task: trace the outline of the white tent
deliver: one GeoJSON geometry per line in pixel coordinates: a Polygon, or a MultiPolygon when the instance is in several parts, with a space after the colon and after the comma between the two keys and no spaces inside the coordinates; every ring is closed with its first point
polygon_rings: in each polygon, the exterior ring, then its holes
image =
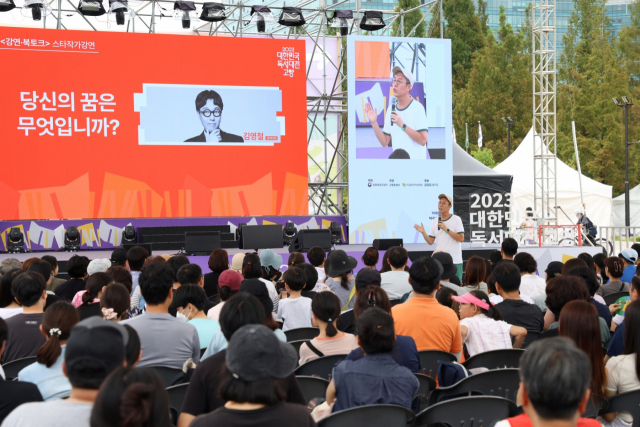
{"type": "MultiPolygon", "coordinates": [[[[519,146],[508,158],[494,168],[495,171],[513,175],[511,212],[513,224],[523,220],[526,207],[533,207],[534,201],[534,186],[533,129],[531,129],[519,146]]],[[[557,174],[557,203],[570,217],[571,221],[558,209],[558,225],[568,225],[577,221],[574,215],[575,210],[581,208],[580,197],[580,188],[578,172],[557,158],[556,168],[557,174]]],[[[584,201],[587,215],[596,226],[610,226],[612,210],[612,187],[601,183],[582,175],[582,185],[584,201]]]]}
{"type": "MultiPolygon", "coordinates": [[[[625,227],[625,195],[624,193],[612,200],[613,227],[625,227]]],[[[640,185],[630,189],[630,225],[632,226],[640,224],[640,185]]]]}

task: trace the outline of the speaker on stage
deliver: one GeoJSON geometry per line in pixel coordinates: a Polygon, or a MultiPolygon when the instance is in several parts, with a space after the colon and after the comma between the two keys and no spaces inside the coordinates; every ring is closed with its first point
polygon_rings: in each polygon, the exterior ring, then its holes
{"type": "Polygon", "coordinates": [[[239,246],[240,249],[254,249],[254,250],[270,248],[283,248],[283,226],[276,224],[274,225],[243,225],[241,228],[239,246]]]}
{"type": "Polygon", "coordinates": [[[397,246],[403,247],[403,239],[391,238],[393,239],[374,239],[372,245],[375,249],[380,250],[387,250],[392,247],[397,246]]]}
{"type": "Polygon", "coordinates": [[[321,247],[326,251],[331,250],[332,244],[331,239],[332,235],[330,229],[310,229],[306,230],[299,230],[289,247],[289,252],[307,252],[312,247],[317,246],[321,247]]]}
{"type": "Polygon", "coordinates": [[[184,249],[187,254],[198,255],[208,255],[216,249],[221,248],[221,235],[219,231],[185,231],[185,244],[184,249]]]}

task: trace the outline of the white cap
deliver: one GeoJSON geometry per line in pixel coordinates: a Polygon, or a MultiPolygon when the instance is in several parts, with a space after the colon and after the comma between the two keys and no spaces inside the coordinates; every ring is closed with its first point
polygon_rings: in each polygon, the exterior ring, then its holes
{"type": "Polygon", "coordinates": [[[109,267],[110,269],[111,265],[111,261],[108,259],[93,259],[89,264],[87,268],[87,272],[90,276],[91,275],[98,272],[106,272],[109,267]]]}
{"type": "Polygon", "coordinates": [[[413,74],[408,70],[403,67],[397,66],[396,66],[392,69],[392,73],[394,77],[397,73],[402,73],[407,79],[412,86],[415,82],[415,80],[413,74]]]}

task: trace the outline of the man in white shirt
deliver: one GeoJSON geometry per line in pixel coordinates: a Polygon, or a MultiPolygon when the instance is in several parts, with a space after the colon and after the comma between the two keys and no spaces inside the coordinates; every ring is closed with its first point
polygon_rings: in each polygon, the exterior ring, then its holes
{"type": "Polygon", "coordinates": [[[440,220],[437,217],[433,219],[429,235],[425,230],[423,223],[414,225],[415,229],[422,234],[426,242],[430,245],[436,244],[436,250],[440,250],[449,253],[457,270],[457,274],[458,278],[462,279],[462,267],[463,263],[461,245],[464,240],[464,226],[459,216],[449,213],[452,206],[452,197],[441,193],[438,197],[439,200],[438,209],[440,220]]]}
{"type": "MultiPolygon", "coordinates": [[[[398,150],[404,150],[408,155],[410,159],[428,159],[427,145],[428,129],[426,112],[420,103],[411,97],[410,91],[415,82],[413,74],[408,70],[402,67],[397,66],[392,69],[393,78],[392,82],[393,96],[389,98],[391,106],[387,108],[383,130],[377,123],[378,110],[372,108],[370,103],[365,103],[365,112],[377,138],[383,147],[387,147],[391,141],[395,153],[398,150]]],[[[406,157],[397,157],[393,158],[408,158],[406,157]]]]}
{"type": "Polygon", "coordinates": [[[390,300],[400,300],[406,294],[411,292],[412,288],[409,282],[409,273],[404,269],[408,262],[408,253],[406,249],[399,246],[388,248],[388,257],[387,261],[392,270],[381,274],[381,287],[387,294],[390,300]]]}

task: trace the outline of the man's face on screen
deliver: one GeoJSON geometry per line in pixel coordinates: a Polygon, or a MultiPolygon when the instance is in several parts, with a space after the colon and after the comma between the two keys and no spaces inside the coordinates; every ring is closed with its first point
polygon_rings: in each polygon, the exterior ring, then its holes
{"type": "Polygon", "coordinates": [[[407,78],[401,73],[397,73],[394,77],[392,81],[393,91],[395,97],[401,97],[409,93],[411,86],[409,83],[407,78]]]}
{"type": "Polygon", "coordinates": [[[207,132],[211,132],[216,129],[220,127],[222,109],[221,111],[220,107],[214,104],[213,100],[209,99],[204,106],[200,108],[199,113],[199,117],[204,128],[207,132]]]}

